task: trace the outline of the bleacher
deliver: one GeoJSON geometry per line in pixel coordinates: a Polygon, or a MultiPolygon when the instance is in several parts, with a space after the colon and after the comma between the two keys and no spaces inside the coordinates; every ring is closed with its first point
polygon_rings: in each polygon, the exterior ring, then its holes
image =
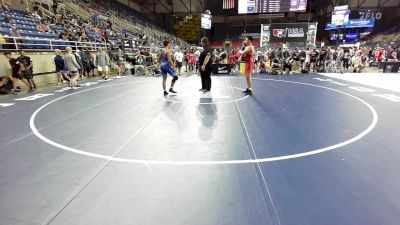
{"type": "MultiPolygon", "coordinates": [[[[12,27],[15,26],[21,31],[21,36],[25,37],[38,38],[51,38],[55,39],[59,36],[57,34],[37,32],[36,30],[36,26],[39,21],[37,19],[26,17],[23,10],[15,9],[10,9],[10,11],[0,11],[0,21],[3,21],[5,17],[10,17],[10,23],[2,22],[0,24],[0,33],[6,35],[10,32],[12,27]]],[[[62,26],[54,26],[53,29],[57,32],[64,32],[65,28],[62,26]]]]}
{"type": "MultiPolygon", "coordinates": [[[[41,32],[37,31],[36,26],[40,20],[27,16],[24,10],[11,8],[8,11],[0,10],[0,33],[8,43],[0,44],[0,49],[18,49],[35,50],[39,49],[44,50],[52,50],[58,48],[63,49],[68,46],[82,47],[83,44],[76,41],[61,39],[61,33],[67,32],[66,28],[68,21],[61,25],[50,24],[52,32],[41,32]],[[13,27],[19,28],[20,33],[20,37],[9,37],[13,27]],[[10,21],[3,21],[7,16],[10,21]]],[[[112,4],[112,7],[106,7],[106,1],[100,1],[92,8],[94,2],[86,1],[78,1],[70,0],[63,3],[63,12],[68,11],[77,17],[87,21],[91,21],[91,13],[96,12],[101,16],[111,19],[113,23],[114,30],[122,31],[122,34],[128,33],[137,40],[140,37],[147,36],[147,45],[142,47],[162,47],[162,40],[167,38],[176,41],[180,45],[184,45],[188,43],[170,34],[161,28],[152,23],[146,18],[137,17],[132,9],[125,7],[119,3],[112,4]]],[[[85,42],[83,46],[91,48],[93,43],[102,43],[107,46],[116,45],[120,42],[121,37],[116,35],[108,35],[107,40],[101,35],[105,32],[104,26],[99,32],[89,29],[86,34],[91,43],[85,42]]],[[[40,1],[42,13],[44,11],[43,19],[50,21],[55,16],[48,10],[50,6],[45,0],[40,1]]]]}
{"type": "MultiPolygon", "coordinates": [[[[59,47],[74,46],[74,44],[69,41],[63,40],[59,38],[61,33],[65,32],[65,27],[62,25],[53,25],[52,29],[54,33],[45,32],[41,32],[37,31],[36,26],[39,20],[34,18],[28,17],[26,16],[24,11],[19,9],[11,9],[8,11],[0,11],[0,28],[0,33],[5,39],[9,39],[8,36],[14,26],[20,30],[20,38],[15,38],[19,44],[19,48],[30,49],[51,49],[59,47]],[[3,22],[6,17],[10,18],[10,22],[3,22]]],[[[93,31],[89,31],[87,35],[90,41],[94,42],[101,41],[101,36],[93,31]]],[[[14,40],[7,41],[13,43],[14,40]]],[[[2,48],[5,49],[4,45],[2,48]]]]}
{"type": "Polygon", "coordinates": [[[386,24],[386,26],[376,30],[363,38],[362,40],[371,45],[373,44],[392,43],[399,43],[400,41],[400,24],[398,24],[398,19],[400,19],[400,18],[397,18],[391,23],[386,24]]]}

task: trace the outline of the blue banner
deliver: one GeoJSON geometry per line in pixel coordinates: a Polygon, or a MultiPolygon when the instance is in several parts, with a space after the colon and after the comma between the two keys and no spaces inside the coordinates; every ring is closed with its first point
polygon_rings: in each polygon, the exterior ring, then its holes
{"type": "Polygon", "coordinates": [[[353,42],[358,40],[358,33],[346,33],[346,34],[345,38],[346,42],[353,42]]]}
{"type": "Polygon", "coordinates": [[[335,30],[337,27],[337,25],[332,23],[327,23],[325,29],[326,30],[335,30]]]}
{"type": "MultiPolygon", "coordinates": [[[[374,27],[375,23],[375,19],[350,19],[349,21],[341,26],[341,28],[370,28],[374,27]]],[[[331,23],[327,23],[325,29],[326,30],[334,30],[338,28],[339,27],[335,24],[331,23]]]]}
{"type": "Polygon", "coordinates": [[[345,28],[355,28],[359,27],[363,28],[366,27],[370,27],[370,28],[374,27],[375,23],[375,19],[350,19],[346,25],[345,23],[345,28]]]}

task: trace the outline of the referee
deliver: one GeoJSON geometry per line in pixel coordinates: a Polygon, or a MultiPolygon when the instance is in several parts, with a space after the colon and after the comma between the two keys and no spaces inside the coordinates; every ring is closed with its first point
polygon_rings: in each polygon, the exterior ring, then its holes
{"type": "Polygon", "coordinates": [[[201,43],[204,49],[202,53],[200,54],[199,59],[199,65],[201,65],[200,74],[201,76],[202,88],[199,90],[204,92],[205,93],[210,92],[211,88],[211,75],[212,67],[211,69],[212,59],[212,48],[209,47],[209,41],[207,37],[203,37],[201,40],[201,43]]]}

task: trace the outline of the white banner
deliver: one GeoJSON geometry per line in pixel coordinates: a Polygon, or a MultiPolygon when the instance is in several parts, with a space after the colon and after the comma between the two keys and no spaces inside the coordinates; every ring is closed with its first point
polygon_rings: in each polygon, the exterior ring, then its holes
{"type": "Polygon", "coordinates": [[[260,43],[260,47],[267,47],[270,41],[270,24],[262,24],[261,26],[260,43]]]}
{"type": "Polygon", "coordinates": [[[307,38],[306,45],[314,45],[314,47],[316,43],[316,39],[317,29],[318,23],[309,23],[308,28],[307,38]]]}

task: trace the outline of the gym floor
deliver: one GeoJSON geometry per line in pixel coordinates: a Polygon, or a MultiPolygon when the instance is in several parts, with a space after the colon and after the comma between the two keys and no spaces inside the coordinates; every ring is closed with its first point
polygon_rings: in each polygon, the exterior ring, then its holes
{"type": "Polygon", "coordinates": [[[177,96],[162,96],[160,77],[124,77],[86,83],[79,89],[50,89],[27,94],[12,95],[0,100],[0,223],[7,225],[161,225],[397,225],[400,220],[400,154],[398,144],[400,133],[400,103],[395,92],[314,74],[283,76],[254,76],[254,96],[245,96],[241,93],[246,84],[242,75],[214,76],[212,94],[198,93],[200,78],[196,75],[182,75],[176,84],[177,96]]]}

